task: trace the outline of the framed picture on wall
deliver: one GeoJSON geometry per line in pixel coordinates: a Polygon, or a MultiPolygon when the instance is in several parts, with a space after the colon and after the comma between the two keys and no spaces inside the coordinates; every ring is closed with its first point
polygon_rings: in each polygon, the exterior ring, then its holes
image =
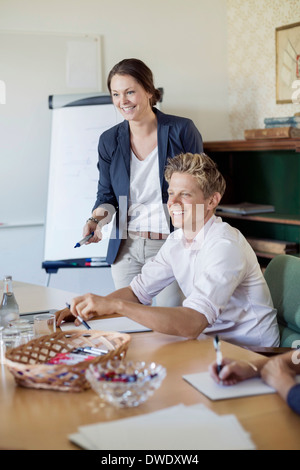
{"type": "Polygon", "coordinates": [[[276,48],[276,103],[293,103],[292,96],[295,91],[296,82],[298,79],[300,85],[300,23],[292,24],[276,28],[275,32],[276,48]]]}

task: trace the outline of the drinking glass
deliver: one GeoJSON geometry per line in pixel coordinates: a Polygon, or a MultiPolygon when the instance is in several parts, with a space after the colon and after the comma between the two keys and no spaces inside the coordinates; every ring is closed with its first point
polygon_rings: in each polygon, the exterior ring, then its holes
{"type": "Polygon", "coordinates": [[[23,319],[17,319],[19,320],[14,320],[9,322],[9,326],[18,329],[20,333],[20,344],[25,344],[34,338],[33,324],[28,321],[29,320],[23,319]]]}
{"type": "Polygon", "coordinates": [[[42,314],[38,315],[34,315],[34,333],[35,337],[39,337],[44,335],[48,335],[54,333],[56,330],[56,318],[54,314],[42,314]]]}

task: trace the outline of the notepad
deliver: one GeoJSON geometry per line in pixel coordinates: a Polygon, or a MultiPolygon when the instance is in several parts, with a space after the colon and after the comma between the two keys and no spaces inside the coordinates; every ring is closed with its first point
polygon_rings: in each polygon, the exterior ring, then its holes
{"type": "Polygon", "coordinates": [[[216,383],[211,377],[209,372],[205,372],[201,373],[197,373],[185,375],[183,377],[187,382],[210,399],[214,401],[216,400],[236,398],[249,396],[275,393],[275,390],[267,385],[259,378],[252,378],[231,386],[227,386],[216,383]]]}
{"type": "MultiPolygon", "coordinates": [[[[218,384],[214,381],[208,372],[202,372],[204,373],[199,373],[184,375],[183,379],[213,401],[218,400],[235,398],[258,395],[271,394],[277,391],[263,382],[261,378],[257,377],[246,380],[230,386],[218,384]]],[[[300,375],[295,376],[297,383],[300,383],[300,375]]]]}
{"type": "MultiPolygon", "coordinates": [[[[150,329],[126,317],[117,317],[113,318],[107,318],[92,320],[88,322],[92,330],[111,331],[117,331],[121,333],[131,333],[140,332],[151,331],[150,329]]],[[[85,327],[82,325],[75,327],[73,322],[66,322],[61,325],[61,329],[64,331],[68,331],[78,327],[81,330],[85,330],[85,327]]]]}
{"type": "Polygon", "coordinates": [[[189,406],[180,404],[159,411],[110,422],[100,423],[79,427],[78,433],[69,435],[70,440],[81,447],[91,450],[179,450],[223,450],[253,450],[255,446],[249,435],[242,427],[234,415],[219,416],[201,404],[189,406]]]}

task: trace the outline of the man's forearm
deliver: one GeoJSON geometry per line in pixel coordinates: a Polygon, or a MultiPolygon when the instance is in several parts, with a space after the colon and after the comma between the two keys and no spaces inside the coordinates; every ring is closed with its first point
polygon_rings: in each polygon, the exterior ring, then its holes
{"type": "Polygon", "coordinates": [[[193,339],[197,338],[202,331],[208,326],[205,316],[198,312],[189,308],[183,307],[154,307],[143,305],[137,301],[136,297],[131,290],[131,292],[136,300],[131,301],[124,298],[111,298],[114,302],[114,312],[127,317],[142,324],[151,329],[159,332],[193,339]]]}
{"type": "Polygon", "coordinates": [[[107,299],[118,299],[122,300],[136,303],[140,304],[140,303],[137,297],[134,293],[130,286],[123,288],[117,290],[106,296],[107,299]]]}
{"type": "Polygon", "coordinates": [[[86,320],[92,319],[95,314],[99,316],[115,314],[119,314],[127,317],[151,329],[162,333],[185,337],[191,339],[195,339],[208,325],[206,317],[197,311],[187,307],[155,307],[141,304],[131,288],[131,286],[118,290],[104,297],[93,294],[86,294],[73,299],[71,307],[71,311],[74,316],[78,314],[86,320]]]}

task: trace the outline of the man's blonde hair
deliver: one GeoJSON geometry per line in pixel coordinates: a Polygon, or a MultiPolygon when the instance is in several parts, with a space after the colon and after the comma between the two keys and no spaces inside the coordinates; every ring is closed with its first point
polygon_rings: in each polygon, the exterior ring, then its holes
{"type": "Polygon", "coordinates": [[[215,162],[204,153],[199,154],[183,153],[169,159],[165,171],[165,180],[169,183],[174,172],[190,174],[196,178],[205,198],[208,198],[216,192],[220,193],[222,197],[226,187],[225,179],[219,171],[215,162]]]}

